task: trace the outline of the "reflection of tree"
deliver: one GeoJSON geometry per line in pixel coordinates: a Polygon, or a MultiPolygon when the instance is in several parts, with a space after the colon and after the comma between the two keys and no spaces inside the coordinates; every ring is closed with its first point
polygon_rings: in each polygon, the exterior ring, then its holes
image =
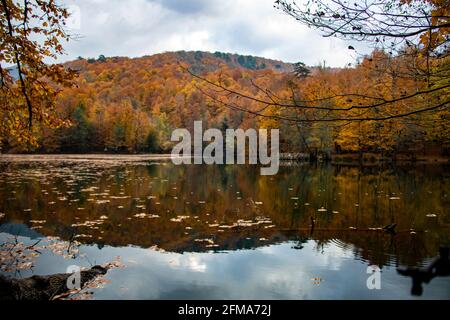
{"type": "Polygon", "coordinates": [[[435,257],[432,261],[427,268],[423,269],[417,268],[397,269],[398,273],[402,275],[412,277],[412,283],[411,294],[421,296],[423,292],[422,284],[430,282],[433,278],[437,277],[441,277],[450,276],[450,271],[449,248],[447,247],[440,247],[439,252],[439,256],[435,257]]]}
{"type": "Polygon", "coordinates": [[[304,237],[299,237],[299,239],[296,239],[296,244],[292,246],[293,249],[300,250],[304,248],[304,244],[308,242],[308,238],[304,237]]]}
{"type": "Polygon", "coordinates": [[[186,251],[231,250],[256,247],[288,240],[299,241],[294,246],[300,248],[306,238],[311,238],[326,246],[334,244],[353,250],[358,258],[379,265],[391,264],[395,259],[398,264],[416,265],[435,251],[439,243],[448,239],[448,231],[441,225],[449,220],[448,213],[441,211],[450,205],[450,200],[435,190],[448,190],[448,174],[441,168],[409,168],[402,170],[371,168],[332,167],[325,165],[293,167],[283,167],[276,177],[262,177],[256,167],[206,166],[175,166],[169,165],[96,167],[90,164],[67,167],[7,167],[0,176],[0,206],[0,212],[5,212],[9,221],[26,222],[45,235],[58,236],[68,241],[75,231],[79,242],[116,246],[136,245],[143,247],[157,246],[165,250],[181,252],[186,251]],[[371,230],[391,223],[393,216],[397,227],[397,234],[393,237],[381,230],[371,230]],[[311,215],[315,218],[315,232],[310,236],[311,215]],[[141,213],[160,216],[156,218],[136,218],[141,213]],[[209,239],[214,243],[210,246],[195,239],[209,239]],[[438,213],[438,218],[426,218],[431,211],[438,213]],[[31,220],[46,220],[42,225],[29,222],[31,220]],[[268,219],[271,223],[257,223],[260,218],[268,219]],[[239,220],[251,222],[237,226],[239,220]],[[178,216],[188,217],[174,222],[178,216]],[[323,205],[327,212],[318,211],[323,205]],[[60,201],[60,197],[67,197],[67,201],[60,201]],[[96,225],[82,225],[90,221],[96,225]],[[392,200],[393,193],[400,198],[392,200]],[[348,229],[355,226],[357,220],[357,230],[348,229]],[[98,199],[109,202],[97,203],[98,199]],[[93,185],[99,189],[90,190],[93,185]],[[6,200],[13,196],[16,200],[6,200]],[[31,212],[22,210],[32,208],[31,212]]]}

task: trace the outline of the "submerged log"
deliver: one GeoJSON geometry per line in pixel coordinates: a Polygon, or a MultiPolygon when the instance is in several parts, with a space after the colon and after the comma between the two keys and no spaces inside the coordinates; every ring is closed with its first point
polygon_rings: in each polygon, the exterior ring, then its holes
{"type": "MultiPolygon", "coordinates": [[[[67,286],[67,280],[74,274],[70,273],[65,273],[63,274],[58,274],[43,276],[36,275],[25,279],[9,279],[0,275],[0,300],[50,300],[69,292],[71,291],[67,286]]],[[[83,288],[85,284],[98,276],[103,275],[107,273],[108,268],[97,265],[88,270],[82,271],[80,273],[80,287],[83,288]]]]}

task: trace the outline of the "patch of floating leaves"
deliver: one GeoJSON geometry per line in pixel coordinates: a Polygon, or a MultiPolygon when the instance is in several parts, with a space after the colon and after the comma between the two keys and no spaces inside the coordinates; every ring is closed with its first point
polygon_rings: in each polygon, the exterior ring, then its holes
{"type": "Polygon", "coordinates": [[[170,221],[175,222],[181,222],[186,219],[190,218],[190,216],[184,216],[180,215],[182,216],[178,216],[175,218],[170,219],[170,221]]]}
{"type": "Polygon", "coordinates": [[[153,218],[157,218],[161,217],[159,215],[151,214],[139,213],[141,214],[135,214],[134,217],[139,218],[147,218],[151,219],[153,218]]]}
{"type": "Polygon", "coordinates": [[[263,224],[270,224],[270,227],[273,227],[271,219],[264,217],[258,216],[260,217],[257,217],[253,220],[246,220],[240,219],[236,222],[230,225],[220,225],[219,228],[223,229],[227,229],[241,227],[248,227],[257,226],[263,224]]]}
{"type": "Polygon", "coordinates": [[[81,223],[77,223],[70,225],[73,227],[87,227],[91,229],[98,229],[98,225],[100,225],[104,223],[104,219],[105,220],[108,218],[105,216],[101,216],[99,220],[86,221],[81,223]]]}
{"type": "Polygon", "coordinates": [[[220,245],[213,243],[215,242],[211,239],[205,238],[207,239],[197,239],[193,240],[196,242],[200,242],[207,243],[206,247],[217,247],[220,245]]]}

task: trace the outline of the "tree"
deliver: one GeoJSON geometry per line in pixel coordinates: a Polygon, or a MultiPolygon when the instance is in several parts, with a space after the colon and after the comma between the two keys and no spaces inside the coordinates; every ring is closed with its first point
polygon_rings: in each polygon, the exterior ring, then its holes
{"type": "Polygon", "coordinates": [[[97,61],[102,62],[106,62],[106,58],[102,53],[101,56],[100,54],[97,60],[97,61]]]}
{"type": "Polygon", "coordinates": [[[67,9],[57,5],[54,1],[28,0],[21,2],[10,0],[0,0],[0,35],[1,39],[0,50],[0,115],[1,119],[0,132],[0,139],[13,137],[20,143],[36,144],[35,130],[34,123],[44,126],[57,127],[69,124],[58,117],[55,106],[57,96],[61,86],[71,86],[76,73],[63,67],[59,64],[49,64],[44,61],[49,58],[54,59],[63,52],[62,42],[71,38],[64,30],[65,21],[69,16],[67,9]],[[9,66],[15,66],[18,79],[13,78],[7,68],[9,66]]]}
{"type": "Polygon", "coordinates": [[[71,119],[72,125],[67,128],[60,128],[60,151],[65,152],[86,152],[91,150],[93,142],[93,128],[87,117],[86,112],[86,106],[81,103],[74,109],[71,119]]]}
{"type": "Polygon", "coordinates": [[[146,146],[146,151],[153,153],[159,152],[160,150],[159,145],[158,136],[155,130],[150,130],[150,131],[148,134],[145,142],[146,146]]]}
{"type": "Polygon", "coordinates": [[[299,78],[306,78],[310,73],[310,71],[303,62],[298,62],[294,64],[294,74],[299,78]]]}

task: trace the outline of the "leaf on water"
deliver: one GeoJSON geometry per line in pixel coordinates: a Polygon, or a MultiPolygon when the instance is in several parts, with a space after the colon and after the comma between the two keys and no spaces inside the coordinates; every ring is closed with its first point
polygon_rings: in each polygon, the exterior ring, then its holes
{"type": "Polygon", "coordinates": [[[316,211],[321,212],[327,212],[327,209],[323,207],[320,208],[316,211]]]}
{"type": "Polygon", "coordinates": [[[178,216],[175,218],[170,219],[170,221],[175,222],[181,222],[186,219],[190,218],[190,216],[178,216]]]}
{"type": "Polygon", "coordinates": [[[195,242],[205,242],[212,245],[214,244],[214,241],[211,239],[206,238],[204,239],[194,239],[195,242]]]}
{"type": "Polygon", "coordinates": [[[155,215],[151,214],[139,213],[141,214],[136,214],[132,217],[141,218],[159,218],[159,215],[155,215]]]}
{"type": "Polygon", "coordinates": [[[148,248],[151,250],[161,252],[165,252],[165,250],[161,248],[160,248],[156,245],[154,245],[148,248]]]}
{"type": "Polygon", "coordinates": [[[400,200],[400,197],[391,197],[388,199],[393,200],[400,200]]]}
{"type": "Polygon", "coordinates": [[[92,238],[92,235],[84,234],[77,234],[79,235],[75,235],[74,238],[92,238]]]}
{"type": "Polygon", "coordinates": [[[93,192],[99,189],[99,187],[97,187],[93,186],[93,187],[82,189],[81,188],[81,192],[93,192]]]}
{"type": "Polygon", "coordinates": [[[266,223],[270,223],[268,224],[272,223],[271,219],[266,217],[260,216],[258,216],[254,219],[257,221],[256,224],[266,223]]]}
{"type": "Polygon", "coordinates": [[[219,228],[224,229],[229,229],[237,227],[237,226],[236,224],[228,225],[227,225],[223,224],[225,225],[220,225],[219,228]]]}
{"type": "Polygon", "coordinates": [[[70,225],[73,227],[82,227],[95,228],[95,226],[103,224],[105,222],[102,220],[95,220],[91,221],[86,221],[82,223],[78,223],[70,225]]]}

